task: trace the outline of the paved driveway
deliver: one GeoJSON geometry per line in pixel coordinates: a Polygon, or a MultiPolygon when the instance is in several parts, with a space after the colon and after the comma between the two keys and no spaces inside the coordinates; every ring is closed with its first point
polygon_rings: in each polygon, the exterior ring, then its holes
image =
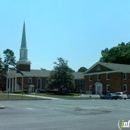
{"type": "Polygon", "coordinates": [[[124,118],[127,122],[130,118],[130,101],[129,99],[127,100],[41,100],[19,101],[0,101],[0,105],[4,105],[6,109],[0,109],[0,130],[119,130],[117,126],[118,120],[124,118]]]}

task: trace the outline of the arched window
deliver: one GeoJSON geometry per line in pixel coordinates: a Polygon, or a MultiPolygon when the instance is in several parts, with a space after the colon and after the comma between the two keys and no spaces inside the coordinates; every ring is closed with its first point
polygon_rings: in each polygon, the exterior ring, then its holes
{"type": "Polygon", "coordinates": [[[39,78],[37,80],[37,88],[38,90],[42,89],[42,80],[43,79],[39,78]]]}

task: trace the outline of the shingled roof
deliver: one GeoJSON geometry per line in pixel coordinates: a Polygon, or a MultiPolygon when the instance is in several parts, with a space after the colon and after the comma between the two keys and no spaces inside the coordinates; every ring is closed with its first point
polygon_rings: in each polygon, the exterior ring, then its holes
{"type": "MultiPolygon", "coordinates": [[[[35,77],[33,76],[38,77],[49,77],[49,76],[52,71],[50,70],[32,70],[30,71],[21,71],[24,75],[24,77],[35,77]]],[[[74,72],[71,74],[73,74],[75,79],[83,79],[84,77],[84,73],[82,72],[74,72]]],[[[10,70],[8,74],[8,76],[12,76],[10,77],[18,75],[17,76],[17,77],[21,77],[21,74],[16,72],[17,71],[11,70],[10,70]]]]}
{"type": "Polygon", "coordinates": [[[122,64],[110,63],[102,62],[98,62],[96,63],[88,69],[85,73],[89,72],[91,69],[98,65],[101,65],[110,69],[113,71],[119,72],[130,73],[130,65],[126,64],[122,64]]]}

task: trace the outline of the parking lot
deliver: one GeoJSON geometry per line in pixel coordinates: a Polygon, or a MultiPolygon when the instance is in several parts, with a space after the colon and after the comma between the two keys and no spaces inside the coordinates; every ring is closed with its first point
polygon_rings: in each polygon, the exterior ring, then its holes
{"type": "Polygon", "coordinates": [[[0,105],[4,105],[6,109],[0,109],[0,130],[119,130],[118,125],[117,127],[118,120],[123,119],[127,121],[130,119],[129,112],[130,114],[130,99],[124,100],[74,100],[70,100],[57,99],[53,100],[41,100],[19,101],[0,101],[0,105]]]}

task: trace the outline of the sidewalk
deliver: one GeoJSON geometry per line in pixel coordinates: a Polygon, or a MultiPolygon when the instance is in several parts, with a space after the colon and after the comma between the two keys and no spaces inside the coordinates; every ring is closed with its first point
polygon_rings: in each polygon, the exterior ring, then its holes
{"type": "Polygon", "coordinates": [[[82,94],[78,97],[87,98],[95,98],[100,99],[100,95],[94,94],[82,94]]]}
{"type": "Polygon", "coordinates": [[[4,109],[5,107],[4,106],[0,106],[0,109],[4,109]]]}
{"type": "MultiPolygon", "coordinates": [[[[50,100],[59,99],[59,98],[48,97],[44,96],[32,95],[27,95],[25,94],[22,96],[33,97],[44,99],[50,100]]],[[[13,95],[17,95],[21,96],[21,94],[10,94],[13,95]]]]}

